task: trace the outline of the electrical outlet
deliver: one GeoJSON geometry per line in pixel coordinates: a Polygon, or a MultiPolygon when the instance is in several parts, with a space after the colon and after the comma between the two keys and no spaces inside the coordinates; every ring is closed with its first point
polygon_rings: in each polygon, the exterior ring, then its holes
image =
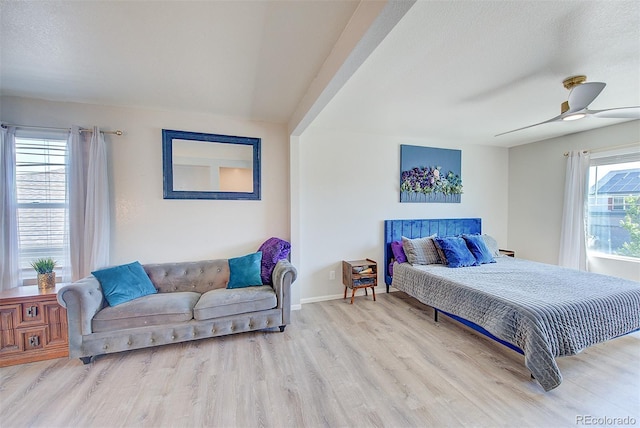
{"type": "Polygon", "coordinates": [[[333,270],[329,272],[329,280],[335,280],[336,276],[336,272],[333,270]]]}

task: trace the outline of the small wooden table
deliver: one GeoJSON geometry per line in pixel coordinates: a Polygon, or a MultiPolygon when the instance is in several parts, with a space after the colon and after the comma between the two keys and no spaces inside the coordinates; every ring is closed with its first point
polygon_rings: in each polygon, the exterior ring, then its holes
{"type": "Polygon", "coordinates": [[[68,356],[68,327],[66,310],[57,303],[57,292],[65,284],[59,284],[54,288],[41,290],[36,286],[21,286],[0,292],[0,367],[68,356]]]}
{"type": "Polygon", "coordinates": [[[342,272],[343,284],[345,285],[344,296],[345,300],[347,296],[347,290],[348,288],[352,289],[351,302],[349,303],[353,304],[356,291],[362,288],[365,290],[365,295],[368,295],[367,291],[368,287],[372,289],[373,300],[376,301],[375,288],[377,285],[377,263],[373,260],[367,258],[363,260],[343,261],[342,264],[342,272]]]}

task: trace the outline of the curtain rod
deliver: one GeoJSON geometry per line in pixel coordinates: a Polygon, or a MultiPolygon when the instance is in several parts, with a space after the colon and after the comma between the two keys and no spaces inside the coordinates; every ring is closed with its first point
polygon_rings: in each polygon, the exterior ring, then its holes
{"type": "MultiPolygon", "coordinates": [[[[639,147],[639,143],[632,143],[630,144],[620,145],[614,146],[597,148],[588,150],[584,150],[582,151],[584,154],[589,153],[596,153],[605,151],[614,150],[633,147],[639,147]]],[[[565,157],[569,155],[569,152],[564,152],[565,157]]]]}
{"type": "MultiPolygon", "coordinates": [[[[29,129],[39,129],[58,130],[62,130],[69,131],[72,129],[70,128],[51,127],[35,126],[26,125],[8,124],[2,124],[1,126],[4,128],[11,126],[18,128],[29,129]]],[[[113,131],[101,131],[105,134],[111,134],[120,136],[123,135],[123,131],[119,130],[113,131]]],[[[82,132],[93,132],[93,129],[84,128],[80,128],[79,131],[82,132]]]]}

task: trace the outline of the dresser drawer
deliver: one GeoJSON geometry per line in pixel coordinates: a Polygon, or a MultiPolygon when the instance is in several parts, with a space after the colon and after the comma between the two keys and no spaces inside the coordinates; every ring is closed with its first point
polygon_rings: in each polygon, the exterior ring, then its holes
{"type": "Polygon", "coordinates": [[[32,287],[17,287],[0,293],[0,367],[53,358],[58,358],[68,356],[68,327],[66,310],[58,304],[56,297],[57,289],[41,290],[34,286],[32,287]]]}
{"type": "Polygon", "coordinates": [[[47,326],[42,326],[38,327],[24,328],[18,330],[20,336],[20,340],[22,347],[23,351],[30,351],[42,349],[45,347],[46,335],[47,326]]]}
{"type": "Polygon", "coordinates": [[[45,321],[43,303],[41,302],[26,302],[21,304],[21,317],[19,327],[44,324],[45,321]]]}

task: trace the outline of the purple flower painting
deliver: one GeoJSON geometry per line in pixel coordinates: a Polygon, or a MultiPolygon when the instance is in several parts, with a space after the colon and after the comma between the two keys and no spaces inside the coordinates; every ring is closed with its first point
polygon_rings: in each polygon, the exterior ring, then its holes
{"type": "Polygon", "coordinates": [[[461,175],[461,150],[456,150],[415,146],[401,145],[400,202],[427,202],[460,203],[463,190],[461,175]]]}

